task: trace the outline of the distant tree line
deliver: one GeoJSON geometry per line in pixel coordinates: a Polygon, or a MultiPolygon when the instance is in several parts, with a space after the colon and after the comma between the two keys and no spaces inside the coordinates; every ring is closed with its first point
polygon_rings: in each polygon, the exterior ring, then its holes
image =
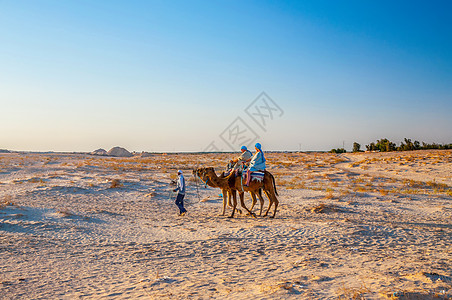
{"type": "Polygon", "coordinates": [[[439,144],[435,143],[429,144],[424,142],[420,143],[419,141],[415,140],[413,143],[411,139],[404,138],[404,141],[401,142],[399,146],[385,138],[376,141],[376,143],[373,142],[366,146],[367,151],[378,151],[382,152],[397,151],[408,151],[417,150],[440,149],[452,149],[452,144],[439,144]]]}
{"type": "MultiPolygon", "coordinates": [[[[416,140],[413,143],[411,139],[404,138],[399,147],[395,143],[390,141],[386,138],[382,138],[382,139],[372,142],[368,145],[365,145],[367,151],[377,151],[381,152],[400,151],[426,150],[431,149],[441,149],[439,150],[448,149],[452,149],[452,144],[440,144],[434,143],[430,144],[423,142],[422,143],[416,140]]],[[[360,143],[354,142],[352,152],[362,152],[360,143]]],[[[338,148],[330,150],[331,153],[344,153],[347,151],[343,148],[338,148]]]]}
{"type": "Polygon", "coordinates": [[[440,144],[434,143],[430,144],[423,142],[421,143],[415,139],[414,143],[411,139],[406,138],[401,142],[399,146],[385,138],[382,139],[378,140],[369,144],[365,146],[368,151],[378,151],[382,152],[399,151],[427,150],[430,149],[452,149],[452,144],[440,144]]]}

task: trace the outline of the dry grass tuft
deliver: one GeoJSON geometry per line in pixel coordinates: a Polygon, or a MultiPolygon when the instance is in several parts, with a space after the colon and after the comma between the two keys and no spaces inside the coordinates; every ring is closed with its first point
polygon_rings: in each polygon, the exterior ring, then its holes
{"type": "Polygon", "coordinates": [[[400,292],[380,292],[379,295],[383,298],[381,299],[396,300],[420,300],[449,299],[443,292],[433,292],[429,293],[421,292],[416,292],[402,291],[400,292]]]}
{"type": "Polygon", "coordinates": [[[350,299],[357,300],[366,299],[365,294],[371,292],[366,286],[362,285],[361,287],[357,288],[349,288],[344,286],[338,290],[338,299],[345,299],[349,300],[350,299]]]}
{"type": "Polygon", "coordinates": [[[63,218],[70,217],[74,216],[74,214],[68,210],[66,209],[62,210],[57,211],[57,214],[61,217],[65,217],[63,218]]]}
{"type": "Polygon", "coordinates": [[[119,179],[114,179],[111,181],[111,185],[110,188],[119,188],[123,186],[123,185],[120,181],[119,179]]]}
{"type": "Polygon", "coordinates": [[[382,196],[386,196],[388,193],[388,191],[384,189],[380,189],[379,191],[381,195],[382,196]]]}
{"type": "Polygon", "coordinates": [[[327,188],[326,191],[325,199],[329,199],[329,200],[334,198],[333,189],[329,188],[327,188]]]}
{"type": "Polygon", "coordinates": [[[312,213],[324,213],[337,212],[338,210],[337,206],[330,204],[320,203],[320,204],[309,209],[306,209],[312,213]]]}
{"type": "Polygon", "coordinates": [[[13,206],[17,205],[12,201],[12,196],[10,195],[5,195],[1,201],[0,199],[0,209],[2,209],[8,206],[13,206]]]}

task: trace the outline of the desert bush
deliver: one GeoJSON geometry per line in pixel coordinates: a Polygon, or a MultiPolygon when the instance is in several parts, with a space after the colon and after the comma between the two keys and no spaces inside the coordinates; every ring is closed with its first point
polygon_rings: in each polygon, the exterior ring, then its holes
{"type": "Polygon", "coordinates": [[[7,206],[15,205],[16,204],[12,202],[12,196],[10,195],[5,195],[1,201],[0,199],[0,209],[2,209],[6,207],[7,206]]]}
{"type": "Polygon", "coordinates": [[[376,145],[380,152],[390,152],[396,150],[396,144],[392,142],[385,138],[384,139],[378,140],[376,145]]]}
{"type": "Polygon", "coordinates": [[[334,196],[333,191],[332,189],[328,188],[327,187],[326,192],[325,198],[328,199],[333,199],[334,196]]]}
{"type": "Polygon", "coordinates": [[[396,144],[392,142],[385,138],[383,138],[374,143],[373,142],[366,146],[367,151],[374,151],[387,152],[396,150],[396,144]]]}
{"type": "Polygon", "coordinates": [[[336,212],[338,211],[338,207],[332,204],[329,204],[321,203],[311,208],[307,209],[309,211],[312,213],[323,213],[336,212]]]}
{"type": "Polygon", "coordinates": [[[428,181],[427,183],[426,181],[426,185],[431,186],[429,187],[440,189],[444,189],[450,187],[447,184],[439,183],[435,181],[428,181]]]}
{"type": "Polygon", "coordinates": [[[404,142],[401,142],[400,146],[398,147],[397,148],[398,151],[408,151],[417,150],[421,149],[419,141],[412,142],[411,139],[404,138],[404,142]]]}
{"type": "Polygon", "coordinates": [[[338,148],[336,149],[332,149],[331,148],[330,153],[346,153],[346,150],[343,148],[338,148]]]}
{"type": "Polygon", "coordinates": [[[375,151],[380,150],[376,147],[375,143],[371,142],[373,143],[371,143],[368,145],[366,145],[367,152],[368,151],[375,151]]]}
{"type": "Polygon", "coordinates": [[[66,217],[65,218],[74,216],[74,214],[68,210],[67,209],[64,209],[57,211],[57,214],[62,217],[66,217]]]}
{"type": "Polygon", "coordinates": [[[452,149],[452,144],[443,144],[445,145],[433,143],[432,144],[428,144],[424,142],[422,142],[422,146],[419,148],[424,150],[431,149],[439,149],[443,150],[452,149]]]}
{"type": "Polygon", "coordinates": [[[359,288],[349,288],[344,286],[337,292],[338,294],[338,299],[341,300],[349,299],[356,300],[366,299],[365,296],[366,293],[370,293],[371,292],[368,288],[363,285],[359,288]]]}
{"type": "Polygon", "coordinates": [[[343,190],[340,191],[340,196],[343,197],[344,197],[351,194],[351,191],[347,189],[343,190]]]}
{"type": "Polygon", "coordinates": [[[118,188],[122,186],[122,184],[119,179],[113,179],[111,182],[110,188],[118,188]]]}
{"type": "Polygon", "coordinates": [[[360,160],[359,162],[355,162],[351,164],[350,163],[350,167],[355,167],[359,166],[362,162],[360,160]]]}

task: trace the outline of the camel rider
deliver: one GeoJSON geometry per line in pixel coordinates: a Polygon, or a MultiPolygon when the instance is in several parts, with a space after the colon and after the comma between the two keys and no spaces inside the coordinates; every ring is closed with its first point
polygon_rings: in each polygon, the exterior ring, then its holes
{"type": "Polygon", "coordinates": [[[246,186],[249,186],[250,181],[251,177],[251,172],[256,171],[265,171],[266,167],[265,163],[266,161],[264,154],[261,148],[261,144],[256,142],[255,146],[256,152],[252,158],[247,171],[246,186]]]}
{"type": "Polygon", "coordinates": [[[244,166],[248,166],[251,159],[253,155],[252,155],[251,151],[248,150],[246,146],[242,146],[241,148],[241,152],[242,152],[240,156],[233,160],[232,161],[235,165],[234,164],[233,170],[238,170],[242,171],[244,170],[244,166]]]}

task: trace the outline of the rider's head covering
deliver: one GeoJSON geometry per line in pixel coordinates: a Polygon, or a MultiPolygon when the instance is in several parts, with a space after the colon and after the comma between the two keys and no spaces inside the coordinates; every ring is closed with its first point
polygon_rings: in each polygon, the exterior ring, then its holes
{"type": "Polygon", "coordinates": [[[261,144],[260,143],[256,143],[255,145],[255,149],[256,147],[261,154],[262,154],[262,158],[265,163],[266,160],[264,154],[264,153],[261,148],[261,144]]]}
{"type": "Polygon", "coordinates": [[[247,150],[247,147],[246,146],[242,146],[241,149],[242,150],[247,150]]]}
{"type": "Polygon", "coordinates": [[[180,170],[177,171],[178,174],[182,174],[182,171],[180,170]]]}

